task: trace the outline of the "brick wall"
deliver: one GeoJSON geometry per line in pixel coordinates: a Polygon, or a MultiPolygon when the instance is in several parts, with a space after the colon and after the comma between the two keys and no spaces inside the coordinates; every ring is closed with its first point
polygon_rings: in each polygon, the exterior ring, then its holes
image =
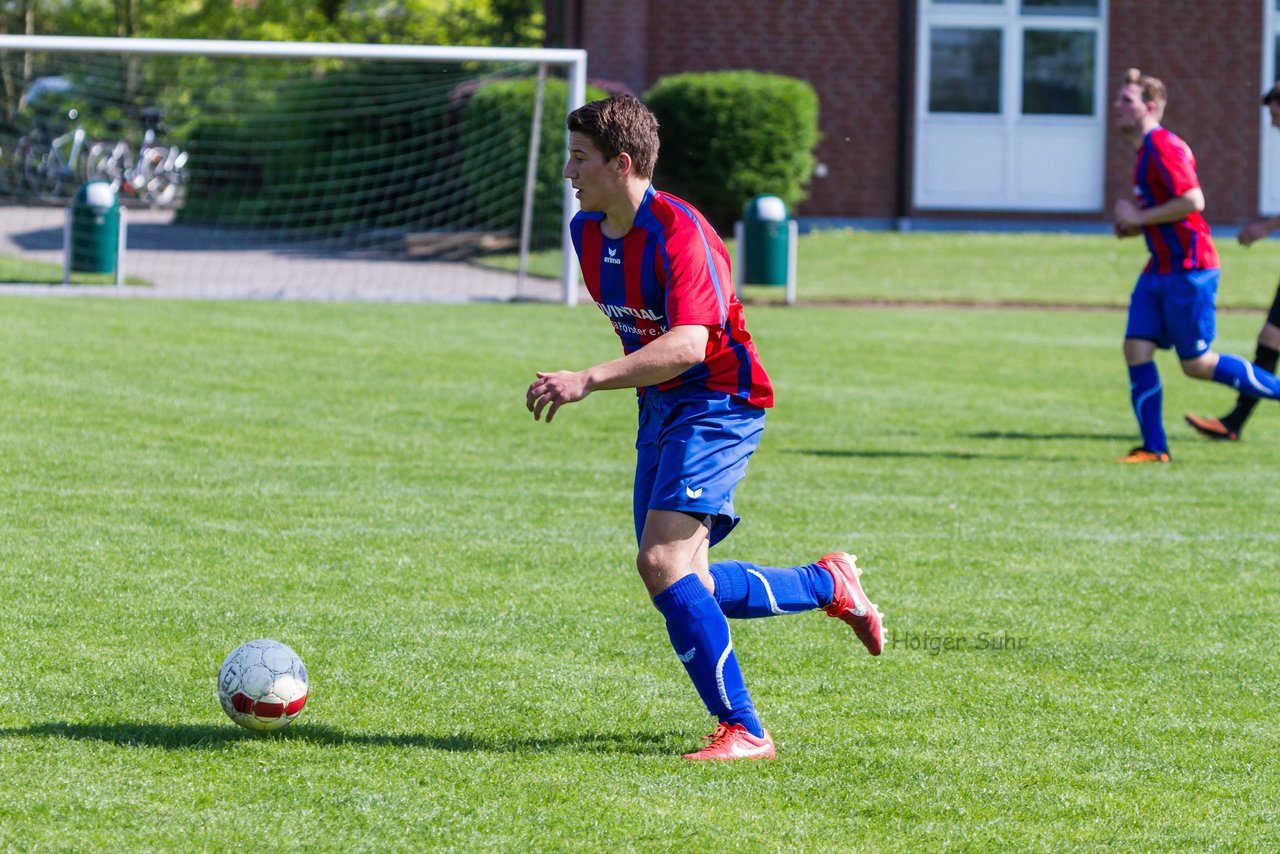
{"type": "MultiPolygon", "coordinates": [[[[661,76],[682,72],[750,68],[809,80],[819,95],[822,141],[816,154],[829,173],[812,181],[810,198],[797,213],[810,216],[890,218],[898,214],[899,162],[910,175],[910,138],[905,159],[899,159],[899,62],[901,1],[886,0],[648,0],[547,0],[549,31],[556,43],[587,48],[590,78],[623,81],[640,95],[661,76]],[[669,27],[669,21],[693,22],[669,27]]],[[[1258,136],[1263,0],[1161,0],[1110,0],[1105,111],[1108,117],[1105,210],[1092,218],[1108,219],[1113,200],[1131,195],[1133,153],[1110,128],[1110,103],[1122,72],[1132,65],[1164,80],[1171,93],[1165,125],[1188,141],[1196,154],[1211,223],[1239,223],[1257,214],[1258,136]]]]}
{"type": "MultiPolygon", "coordinates": [[[[1197,171],[1206,195],[1206,217],[1214,224],[1242,223],[1256,216],[1260,150],[1258,140],[1263,8],[1258,0],[1221,0],[1212,4],[1193,0],[1163,0],[1156,15],[1149,0],[1110,0],[1108,107],[1125,69],[1135,67],[1164,81],[1170,95],[1163,124],[1189,144],[1197,158],[1197,171]]],[[[1108,210],[1115,199],[1132,197],[1133,148],[1115,135],[1108,122],[1108,210]]]]}
{"type": "Polygon", "coordinates": [[[824,138],[816,154],[828,168],[827,178],[814,178],[803,214],[817,216],[892,216],[896,204],[898,149],[898,3],[893,0],[791,0],[785,3],[766,0],[581,0],[582,41],[577,41],[570,25],[566,43],[588,49],[588,77],[623,81],[640,95],[661,76],[688,71],[747,69],[784,74],[809,81],[820,100],[820,125],[824,138]],[[694,25],[663,27],[665,21],[695,21],[694,25]]]}

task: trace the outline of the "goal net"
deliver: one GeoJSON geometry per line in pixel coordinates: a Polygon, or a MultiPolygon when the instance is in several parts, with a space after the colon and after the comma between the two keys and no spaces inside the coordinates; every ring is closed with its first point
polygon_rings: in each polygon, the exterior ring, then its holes
{"type": "MultiPolygon", "coordinates": [[[[577,272],[564,243],[575,202],[560,174],[566,147],[564,115],[585,100],[585,52],[570,50],[0,36],[0,282],[62,281],[64,234],[84,237],[66,226],[75,193],[88,181],[108,182],[124,212],[126,244],[121,260],[130,292],[204,297],[401,300],[577,299],[577,272]]],[[[71,280],[116,282],[114,275],[94,279],[92,269],[71,280]]]]}

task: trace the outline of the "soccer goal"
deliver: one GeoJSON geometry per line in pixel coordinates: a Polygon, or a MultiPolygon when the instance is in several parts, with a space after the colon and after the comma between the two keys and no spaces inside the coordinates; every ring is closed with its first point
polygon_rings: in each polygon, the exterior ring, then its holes
{"type": "Polygon", "coordinates": [[[7,280],[36,280],[43,265],[60,266],[66,207],[85,181],[108,181],[128,214],[126,273],[135,292],[215,297],[457,301],[519,298],[577,302],[579,281],[566,227],[577,203],[560,173],[566,150],[565,114],[586,100],[586,53],[582,50],[53,37],[0,35],[0,255],[18,260],[7,280]]]}

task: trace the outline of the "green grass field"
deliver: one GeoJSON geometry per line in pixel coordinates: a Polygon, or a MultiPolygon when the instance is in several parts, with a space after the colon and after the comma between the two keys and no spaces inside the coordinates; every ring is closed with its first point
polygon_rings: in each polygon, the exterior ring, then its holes
{"type": "MultiPolygon", "coordinates": [[[[799,302],[933,301],[967,304],[1006,303],[1089,305],[1125,308],[1133,280],[1147,258],[1145,243],[1138,238],[1121,241],[1109,235],[980,232],[966,233],[888,233],[843,229],[818,231],[800,237],[797,244],[797,294],[799,302]]],[[[1245,250],[1232,239],[1220,236],[1216,242],[1224,267],[1220,306],[1265,310],[1271,303],[1277,280],[1278,252],[1263,243],[1245,250]]],[[[532,273],[556,280],[560,277],[561,256],[558,250],[534,254],[528,267],[532,273]]],[[[785,288],[749,286],[744,297],[754,302],[783,303],[785,288]]],[[[494,265],[515,271],[519,259],[511,256],[493,260],[494,265]]],[[[734,243],[727,243],[736,262],[738,255],[734,243]]]]}
{"type": "MultiPolygon", "coordinates": [[[[738,499],[743,521],[718,556],[785,565],[843,548],[859,554],[868,591],[886,613],[888,649],[872,660],[843,625],[820,614],[733,623],[735,647],[779,754],[776,762],[699,766],[678,759],[710,726],[634,573],[629,494],[635,405],[627,392],[600,392],[541,425],[523,409],[524,390],[535,370],[582,366],[617,354],[611,329],[592,307],[169,302],[148,300],[11,298],[0,301],[0,614],[0,850],[35,850],[616,851],[1268,851],[1280,847],[1277,703],[1280,593],[1275,508],[1280,416],[1266,403],[1236,446],[1210,445],[1179,424],[1184,410],[1221,414],[1230,390],[1181,378],[1169,353],[1160,358],[1174,465],[1123,467],[1111,460],[1137,442],[1120,347],[1122,311],[751,306],[748,319],[776,385],[779,402],[738,499]],[[303,718],[273,737],[233,726],[213,699],[216,670],[230,648],[255,636],[283,639],[307,662],[313,693],[303,718]]],[[[969,258],[968,301],[985,301],[986,281],[1014,281],[1012,242],[995,241],[984,265],[973,247],[939,239],[937,251],[969,258]]],[[[1057,281],[1060,291],[1124,299],[1139,263],[1130,257],[1112,279],[1057,281]]],[[[1223,313],[1219,349],[1252,355],[1260,313],[1223,313]]],[[[877,256],[877,240],[862,239],[828,269],[870,295],[855,258],[877,256]]],[[[1274,288],[1275,252],[1261,249],[1259,294],[1274,288]]],[[[933,285],[889,279],[883,285],[905,295],[933,285]]]]}
{"type": "MultiPolygon", "coordinates": [[[[0,255],[0,283],[17,283],[57,285],[63,283],[63,270],[61,265],[27,260],[14,256],[0,255]]],[[[115,281],[115,274],[79,273],[70,274],[70,283],[78,285],[113,285],[115,281]]],[[[133,285],[150,284],[139,277],[126,276],[126,282],[133,285]]]]}

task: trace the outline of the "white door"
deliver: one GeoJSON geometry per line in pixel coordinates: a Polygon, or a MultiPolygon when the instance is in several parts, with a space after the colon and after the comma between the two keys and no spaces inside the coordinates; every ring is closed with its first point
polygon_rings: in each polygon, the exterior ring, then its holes
{"type": "Polygon", "coordinates": [[[914,203],[917,208],[1004,211],[1089,212],[1103,210],[1105,175],[1105,0],[920,0],[917,74],[914,203]]]}
{"type": "MultiPolygon", "coordinates": [[[[1269,110],[1261,106],[1259,97],[1261,161],[1259,171],[1259,211],[1266,216],[1280,215],[1280,130],[1271,127],[1269,110]]],[[[1280,73],[1280,0],[1264,0],[1264,10],[1263,79],[1260,83],[1259,96],[1269,90],[1280,73]]]]}

